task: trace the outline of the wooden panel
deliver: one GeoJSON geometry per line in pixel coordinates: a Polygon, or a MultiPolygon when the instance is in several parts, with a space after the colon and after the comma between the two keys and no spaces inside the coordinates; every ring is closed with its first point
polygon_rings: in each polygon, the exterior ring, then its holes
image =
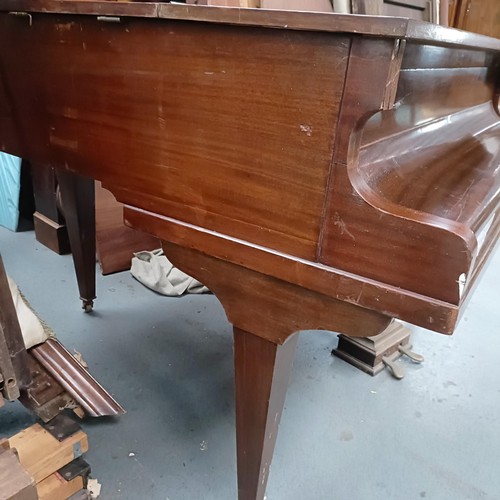
{"type": "MultiPolygon", "coordinates": [[[[454,51],[445,47],[433,47],[428,45],[408,43],[405,50],[396,98],[398,105],[404,107],[398,114],[398,119],[393,124],[400,126],[400,122],[406,114],[407,120],[413,124],[439,118],[469,107],[475,106],[491,101],[493,93],[493,75],[490,68],[494,65],[493,60],[493,55],[487,52],[475,51],[454,51]],[[409,107],[405,112],[404,106],[409,107]]],[[[384,123],[384,129],[389,132],[388,123],[384,123]]]]}
{"type": "Polygon", "coordinates": [[[130,269],[133,253],[143,250],[152,250],[161,247],[160,241],[152,236],[125,226],[123,219],[123,205],[116,201],[115,197],[98,182],[96,182],[96,243],[98,259],[103,275],[130,269]]]}
{"type": "Polygon", "coordinates": [[[388,202],[400,209],[404,207],[461,223],[476,231],[490,214],[490,210],[494,208],[500,192],[500,149],[497,142],[500,132],[498,118],[488,104],[476,107],[420,125],[411,122],[411,115],[405,107],[400,107],[390,113],[392,117],[386,116],[387,121],[394,120],[407,129],[395,135],[387,135],[384,128],[386,120],[378,121],[379,140],[363,147],[360,152],[358,171],[375,197],[369,197],[371,203],[380,206],[374,199],[379,196],[384,199],[384,210],[388,209],[388,202]]]}
{"type": "Polygon", "coordinates": [[[500,38],[500,2],[497,0],[462,0],[457,7],[453,26],[461,29],[494,37],[500,38]]]}
{"type": "Polygon", "coordinates": [[[457,51],[447,47],[434,46],[426,44],[412,43],[407,43],[405,49],[404,55],[401,66],[402,69],[450,68],[460,68],[487,67],[492,64],[493,54],[484,51],[466,50],[457,51]]]}
{"type": "Polygon", "coordinates": [[[149,210],[290,253],[314,259],[340,99],[347,62],[348,40],[340,36],[258,29],[246,30],[225,26],[140,20],[109,26],[84,17],[73,20],[44,15],[30,26],[10,22],[0,30],[6,41],[16,40],[16,51],[3,55],[8,59],[10,84],[19,113],[33,118],[25,123],[31,138],[28,155],[45,163],[77,168],[82,174],[113,183],[114,187],[127,186],[125,191],[116,190],[117,198],[149,210]],[[76,62],[62,65],[70,48],[76,62]],[[35,40],[41,40],[35,57],[32,47],[35,40]],[[144,57],[145,45],[156,46],[144,57]]]}
{"type": "Polygon", "coordinates": [[[471,68],[447,69],[439,70],[433,68],[417,70],[401,70],[400,81],[396,100],[418,102],[418,106],[431,106],[435,103],[439,103],[441,108],[444,100],[446,109],[469,107],[490,101],[493,95],[493,87],[487,83],[488,68],[471,68]]]}
{"type": "Polygon", "coordinates": [[[461,0],[449,0],[448,21],[448,25],[451,26],[455,26],[455,21],[459,4],[460,4],[461,0]]]}
{"type": "Polygon", "coordinates": [[[376,114],[369,119],[363,130],[363,141],[365,145],[379,138],[381,128],[389,136],[416,125],[448,115],[453,112],[490,101],[493,93],[492,73],[490,69],[493,65],[493,55],[487,52],[475,51],[455,51],[446,47],[439,47],[421,44],[407,43],[404,52],[396,97],[398,104],[397,114],[392,115],[376,114]]]}
{"type": "Polygon", "coordinates": [[[202,229],[140,210],[125,208],[125,217],[132,226],[140,228],[183,247],[195,249],[221,260],[250,269],[285,282],[294,283],[305,289],[313,291],[372,310],[381,310],[388,315],[407,320],[411,319],[414,324],[443,333],[451,334],[457,321],[458,311],[456,306],[413,293],[395,286],[390,286],[385,283],[369,280],[360,275],[353,275],[347,272],[275,252],[269,252],[263,248],[220,235],[208,232],[202,229]]]}
{"type": "Polygon", "coordinates": [[[188,248],[184,248],[163,240],[162,245],[165,253],[173,264],[208,286],[216,295],[221,302],[229,320],[235,327],[254,332],[259,336],[274,343],[282,344],[296,331],[321,329],[329,330],[353,336],[370,336],[378,334],[386,328],[391,321],[390,317],[382,313],[360,307],[356,304],[354,299],[350,302],[333,299],[327,295],[307,290],[297,285],[262,274],[188,248]]]}

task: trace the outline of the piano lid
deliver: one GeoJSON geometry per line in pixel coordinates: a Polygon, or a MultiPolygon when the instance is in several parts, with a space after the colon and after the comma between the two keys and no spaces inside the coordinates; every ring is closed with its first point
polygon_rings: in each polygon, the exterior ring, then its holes
{"type": "Polygon", "coordinates": [[[487,50],[500,51],[500,40],[489,37],[406,18],[344,14],[288,11],[206,6],[145,2],[62,0],[1,0],[0,5],[0,12],[25,13],[50,13],[129,17],[139,17],[210,22],[216,23],[267,27],[271,28],[356,34],[392,38],[401,38],[422,42],[429,42],[433,45],[460,46],[487,50]]]}

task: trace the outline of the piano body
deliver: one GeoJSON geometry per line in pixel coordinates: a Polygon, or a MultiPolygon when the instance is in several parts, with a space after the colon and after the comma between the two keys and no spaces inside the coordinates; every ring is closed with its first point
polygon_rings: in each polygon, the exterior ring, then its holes
{"type": "Polygon", "coordinates": [[[234,327],[238,477],[239,500],[263,499],[298,332],[305,329],[324,329],[358,337],[381,333],[395,317],[437,332],[451,335],[499,236],[500,122],[498,111],[500,44],[498,40],[406,19],[158,4],[56,0],[3,0],[0,4],[0,149],[42,165],[100,180],[125,206],[126,223],[161,238],[166,255],[181,269],[205,283],[218,297],[234,327]]]}

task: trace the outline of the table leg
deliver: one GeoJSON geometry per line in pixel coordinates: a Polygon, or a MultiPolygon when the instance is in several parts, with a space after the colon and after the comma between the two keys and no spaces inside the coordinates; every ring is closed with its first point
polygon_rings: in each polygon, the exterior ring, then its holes
{"type": "Polygon", "coordinates": [[[57,169],[56,173],[60,191],[62,210],[65,218],[77,279],[82,306],[85,312],[90,312],[93,307],[93,301],[96,297],[95,290],[95,274],[96,254],[95,231],[95,194],[94,181],[62,169],[57,169]]]}
{"type": "Polygon", "coordinates": [[[238,500],[262,500],[264,496],[279,425],[294,357],[298,335],[294,335],[283,344],[279,345],[234,327],[234,347],[235,369],[238,484],[238,500]]]}

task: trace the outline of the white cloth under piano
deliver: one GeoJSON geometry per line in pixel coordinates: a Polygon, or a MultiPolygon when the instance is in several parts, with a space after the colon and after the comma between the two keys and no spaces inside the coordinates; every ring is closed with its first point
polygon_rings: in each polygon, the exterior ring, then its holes
{"type": "Polygon", "coordinates": [[[175,267],[166,257],[161,249],[150,251],[135,252],[132,262],[130,271],[133,277],[149,288],[163,295],[172,296],[179,296],[185,293],[197,294],[209,292],[208,288],[198,281],[175,267]]]}

